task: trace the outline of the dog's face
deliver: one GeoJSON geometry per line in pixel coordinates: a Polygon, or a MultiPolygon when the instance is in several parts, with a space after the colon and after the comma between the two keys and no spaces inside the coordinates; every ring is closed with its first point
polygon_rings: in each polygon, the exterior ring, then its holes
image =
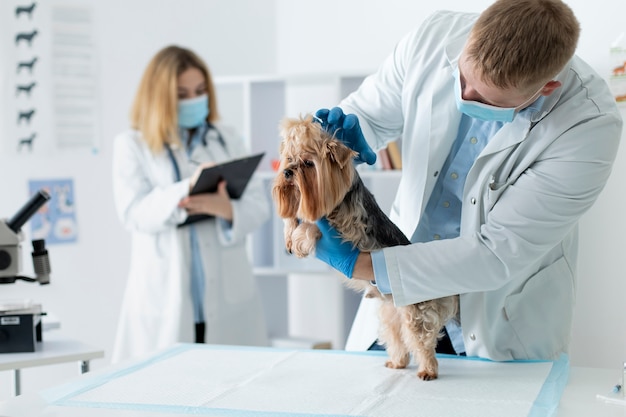
{"type": "Polygon", "coordinates": [[[312,116],[299,119],[284,119],[281,125],[280,163],[278,174],[274,181],[272,192],[273,198],[276,203],[279,216],[283,218],[297,218],[309,222],[313,222],[330,213],[342,200],[350,188],[354,178],[353,158],[358,154],[325,132],[319,123],[314,122],[312,116]]]}

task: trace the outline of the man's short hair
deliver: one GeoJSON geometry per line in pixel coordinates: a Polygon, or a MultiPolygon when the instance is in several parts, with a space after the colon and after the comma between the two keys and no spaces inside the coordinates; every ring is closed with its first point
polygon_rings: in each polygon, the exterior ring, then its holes
{"type": "Polygon", "coordinates": [[[570,7],[559,0],[498,0],[482,13],[473,28],[465,52],[467,60],[472,64],[483,82],[501,88],[516,88],[529,91],[550,80],[559,73],[575,53],[580,31],[579,23],[570,7]]]}

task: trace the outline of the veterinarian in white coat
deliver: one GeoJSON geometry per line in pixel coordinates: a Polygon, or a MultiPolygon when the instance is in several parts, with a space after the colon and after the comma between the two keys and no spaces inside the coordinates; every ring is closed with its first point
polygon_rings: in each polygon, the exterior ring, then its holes
{"type": "MultiPolygon", "coordinates": [[[[360,253],[355,265],[341,272],[356,279],[375,279],[380,288],[385,280],[397,306],[405,305],[460,293],[461,340],[466,354],[498,360],[527,359],[553,359],[568,350],[575,297],[579,218],[592,206],[608,179],[617,150],[622,127],[621,118],[604,80],[577,56],[567,55],[554,74],[525,81],[535,86],[524,91],[486,83],[477,75],[482,62],[469,59],[472,42],[467,39],[479,16],[465,13],[439,12],[429,17],[419,28],[402,39],[381,67],[335,109],[317,112],[333,128],[345,122],[344,115],[355,114],[369,145],[376,150],[402,137],[402,175],[390,217],[415,244],[385,249],[371,254],[360,253]],[[424,230],[424,215],[440,175],[449,175],[455,180],[455,171],[444,171],[447,161],[456,161],[451,153],[457,136],[474,143],[476,137],[462,137],[459,126],[481,119],[481,108],[488,108],[487,115],[503,116],[494,131],[486,134],[488,141],[470,165],[461,194],[457,237],[416,239],[418,232],[424,230]],[[461,104],[471,101],[469,110],[461,104]]],[[[530,39],[521,46],[506,44],[507,25],[516,30],[522,25],[535,34],[553,26],[544,23],[534,7],[545,7],[535,0],[500,0],[484,12],[483,28],[495,23],[497,32],[477,32],[476,41],[483,44],[489,35],[505,46],[494,67],[504,66],[507,54],[516,59],[526,52],[531,67],[538,59],[556,60],[539,47],[534,49],[530,39]],[[519,16],[520,9],[530,5],[531,16],[519,16]]],[[[368,349],[377,335],[376,307],[363,300],[346,348],[358,350],[368,349]]],[[[553,1],[558,21],[574,14],[559,1],[553,1]]],[[[561,48],[550,41],[548,47],[561,48]]],[[[572,55],[578,35],[576,30],[572,55]]]]}
{"type": "Polygon", "coordinates": [[[188,193],[195,182],[199,171],[198,163],[218,163],[248,155],[242,140],[225,127],[211,123],[217,116],[214,88],[206,65],[191,51],[176,47],[168,47],[159,52],[148,66],[134,103],[131,119],[135,128],[119,135],[114,142],[113,172],[115,204],[120,218],[132,235],[131,262],[113,355],[113,361],[136,356],[180,342],[200,342],[230,344],[267,345],[266,325],[245,245],[247,236],[269,218],[269,201],[259,181],[253,178],[239,200],[230,200],[222,184],[216,193],[189,198],[188,193]],[[188,214],[213,214],[213,218],[182,227],[176,227],[187,219],[188,214]],[[147,120],[158,121],[156,131],[152,129],[147,120]],[[171,125],[173,129],[162,135],[163,129],[171,125]],[[151,112],[156,112],[160,117],[150,119],[151,112]]]}

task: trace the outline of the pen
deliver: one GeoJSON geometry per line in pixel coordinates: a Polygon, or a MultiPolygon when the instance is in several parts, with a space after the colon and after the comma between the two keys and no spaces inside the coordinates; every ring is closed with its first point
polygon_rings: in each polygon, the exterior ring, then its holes
{"type": "Polygon", "coordinates": [[[624,396],[623,385],[625,384],[626,380],[626,362],[623,362],[622,375],[621,381],[620,381],[614,386],[613,391],[615,393],[619,393],[620,391],[622,392],[622,396],[624,396]]]}
{"type": "Polygon", "coordinates": [[[195,165],[199,165],[202,163],[200,162],[195,160],[189,159],[188,162],[195,165]]]}

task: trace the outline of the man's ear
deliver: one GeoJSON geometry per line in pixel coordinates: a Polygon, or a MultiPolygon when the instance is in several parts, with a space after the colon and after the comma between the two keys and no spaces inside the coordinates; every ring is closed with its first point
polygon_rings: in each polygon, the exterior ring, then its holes
{"type": "Polygon", "coordinates": [[[550,95],[558,88],[562,85],[560,81],[552,80],[545,84],[541,91],[541,95],[545,96],[549,96],[550,95]]]}

